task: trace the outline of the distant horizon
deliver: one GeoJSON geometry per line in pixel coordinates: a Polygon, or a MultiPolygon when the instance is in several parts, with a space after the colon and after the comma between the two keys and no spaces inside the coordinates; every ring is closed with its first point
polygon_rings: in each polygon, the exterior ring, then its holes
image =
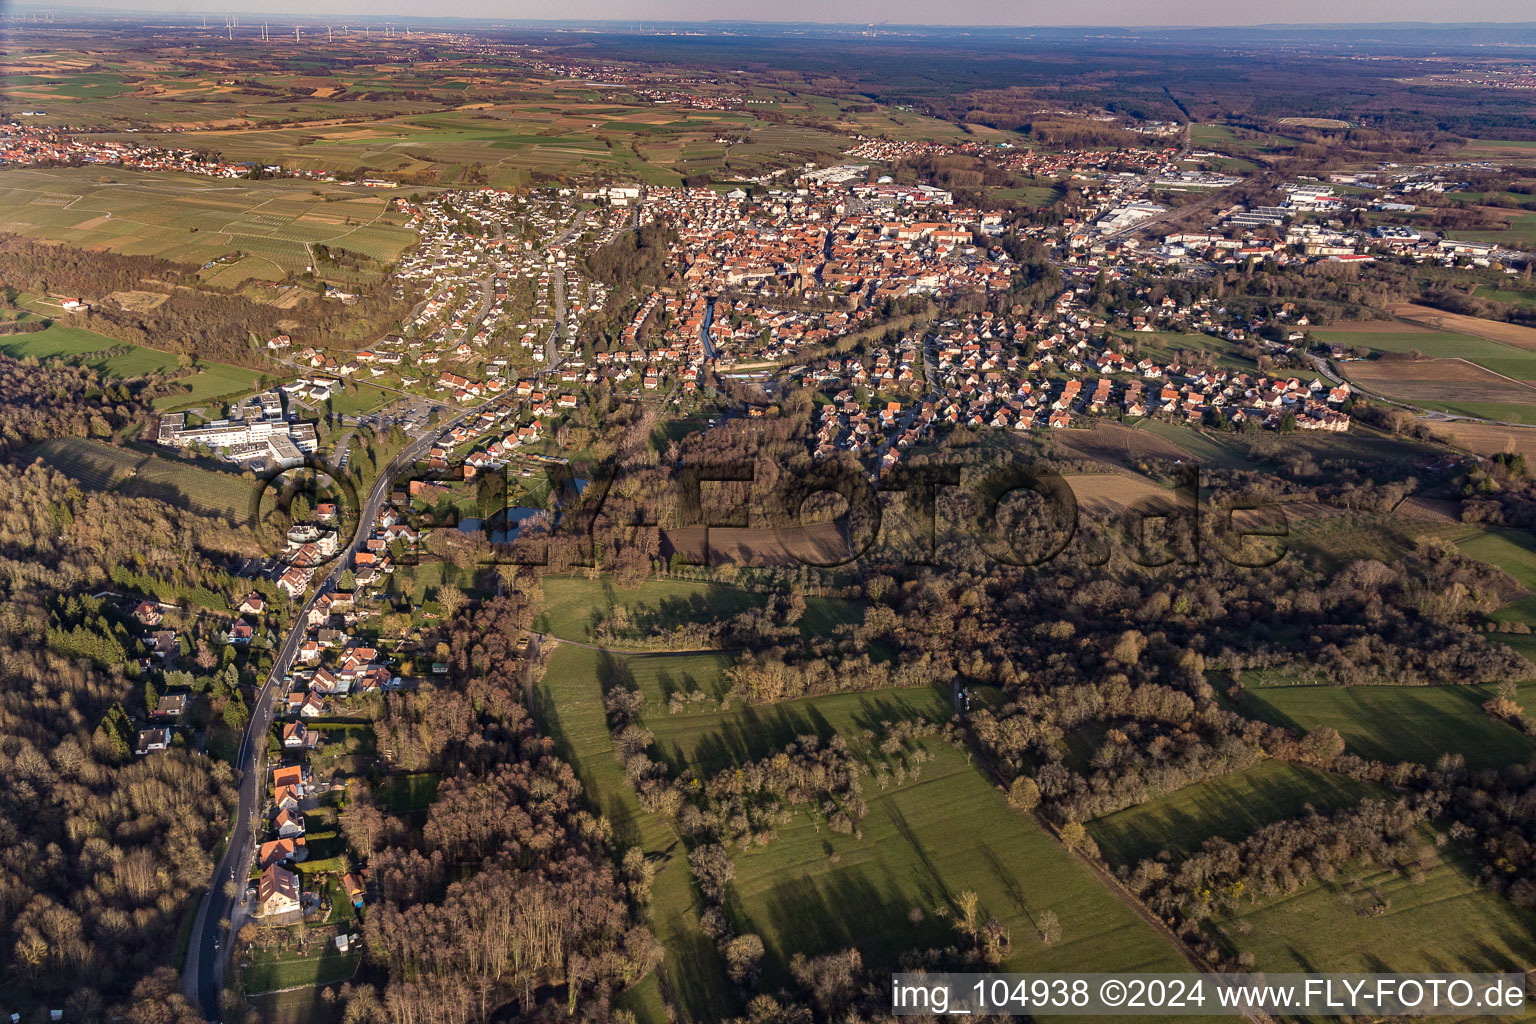
{"type": "MultiPolygon", "coordinates": [[[[346,18],[407,21],[424,24],[495,23],[636,28],[645,24],[725,28],[731,26],[844,28],[886,30],[1106,30],[1173,32],[1188,30],[1287,30],[1364,28],[1429,29],[1496,27],[1536,24],[1527,0],[1471,0],[1457,8],[1458,17],[1450,21],[1428,16],[1446,10],[1437,0],[1368,0],[1344,7],[1354,16],[1345,21],[1318,16],[1276,20],[1269,9],[1269,20],[1238,21],[1156,18],[1156,11],[1189,14],[1208,9],[1230,15],[1232,5],[1209,0],[1166,0],[1152,4],[1118,0],[1085,0],[1071,7],[1074,20],[985,21],[960,17],[931,21],[894,16],[897,12],[933,10],[932,5],[912,0],[839,0],[836,16],[816,17],[827,5],[811,0],[784,0],[774,8],[784,12],[784,17],[763,17],[760,7],[747,14],[721,14],[719,3],[708,0],[567,0],[569,13],[566,17],[529,16],[496,0],[462,0],[455,14],[420,15],[411,0],[338,0],[306,6],[304,10],[246,9],[245,0],[135,0],[130,4],[104,4],[97,0],[57,0],[48,4],[8,4],[11,16],[68,12],[72,16],[96,14],[112,18],[180,16],[304,19],[346,18]],[[1121,8],[1153,21],[1118,20],[1108,15],[1121,8]],[[1382,7],[1382,17],[1360,17],[1360,13],[1382,7]]],[[[1298,11],[1320,12],[1339,8],[1326,0],[1291,0],[1288,6],[1298,11]]],[[[944,8],[958,15],[990,7],[986,0],[953,0],[944,8]]],[[[1032,2],[1010,6],[1040,9],[1046,6],[1032,2]]]]}

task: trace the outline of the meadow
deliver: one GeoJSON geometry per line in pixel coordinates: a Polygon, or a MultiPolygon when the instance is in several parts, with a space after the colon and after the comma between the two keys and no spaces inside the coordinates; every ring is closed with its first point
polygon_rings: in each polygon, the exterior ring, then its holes
{"type": "Polygon", "coordinates": [[[1239,707],[1240,712],[1304,732],[1323,726],[1333,727],[1342,735],[1350,752],[1389,763],[1410,761],[1433,766],[1443,753],[1461,754],[1471,768],[1498,768],[1529,759],[1536,750],[1536,742],[1506,723],[1489,718],[1480,707],[1491,695],[1487,688],[1450,686],[1416,687],[1400,686],[1340,687],[1323,685],[1249,687],[1239,707]]]}
{"type": "Polygon", "coordinates": [[[1267,759],[1245,770],[1181,789],[1174,793],[1100,818],[1088,824],[1088,829],[1110,864],[1133,866],[1166,850],[1178,857],[1198,851],[1206,838],[1219,837],[1237,841],[1271,822],[1296,817],[1309,805],[1324,813],[1381,793],[1377,787],[1287,763],[1267,759]]]}
{"type": "Polygon", "coordinates": [[[115,491],[126,496],[152,498],[195,511],[220,516],[237,525],[250,523],[252,490],[240,477],[190,463],[80,438],[62,438],[33,445],[27,453],[45,458],[50,465],[92,490],[115,491]]]}
{"type": "Polygon", "coordinates": [[[1331,882],[1314,881],[1295,893],[1243,905],[1235,917],[1218,921],[1230,947],[1252,952],[1260,970],[1310,972],[1326,964],[1329,971],[1500,971],[1531,962],[1536,953],[1532,916],[1475,884],[1470,855],[1453,845],[1437,850],[1437,861],[1418,882],[1398,870],[1356,865],[1339,873],[1331,882]],[[1385,909],[1378,912],[1370,909],[1379,902],[1385,909]]]}
{"type": "MultiPolygon", "coordinates": [[[[258,391],[262,388],[268,378],[256,370],[217,362],[199,362],[193,374],[175,382],[173,391],[154,400],[153,405],[157,411],[175,411],[198,407],[204,403],[258,391]]],[[[217,415],[224,414],[221,408],[213,411],[217,415]]]]}
{"type": "Polygon", "coordinates": [[[38,332],[0,337],[0,353],[17,360],[31,356],[43,361],[58,359],[88,366],[109,377],[130,378],[157,372],[173,372],[178,364],[177,357],[171,354],[139,346],[126,346],[110,338],[85,329],[55,322],[38,332]],[[128,348],[126,353],[114,355],[101,354],[117,348],[128,348]]]}
{"type": "Polygon", "coordinates": [[[1449,231],[1447,236],[1453,239],[1492,243],[1513,248],[1528,249],[1536,246],[1536,212],[1499,209],[1498,214],[1506,219],[1503,227],[1489,230],[1449,231]]]}
{"type": "Polygon", "coordinates": [[[767,980],[787,980],[787,961],[792,951],[815,955],[857,946],[867,967],[893,967],[903,950],[949,945],[957,938],[950,915],[958,894],[969,889],[978,895],[981,918],[995,917],[1012,936],[1012,950],[1003,963],[1004,970],[1178,971],[1186,967],[1175,951],[1031,818],[1010,810],[1002,796],[957,749],[935,739],[925,744],[932,755],[918,778],[882,790],[866,785],[869,814],[860,822],[861,837],[835,835],[803,815],[777,830],[773,843],[738,854],[728,907],[742,929],[760,934],[768,950],[767,980]],[[1040,939],[1041,917],[1050,910],[1060,921],[1061,939],[1049,946],[1040,939]]]}
{"type": "MultiPolygon", "coordinates": [[[[535,622],[535,628],[556,637],[582,641],[594,639],[596,626],[613,615],[622,606],[631,634],[667,633],[686,622],[715,622],[766,604],[768,596],[726,585],[673,579],[648,579],[632,589],[618,588],[609,575],[591,579],[578,576],[544,578],[544,603],[535,622]]],[[[858,604],[834,598],[810,597],[800,627],[807,636],[830,632],[838,623],[858,621],[862,613],[858,604]]]]}
{"type": "MultiPolygon", "coordinates": [[[[767,946],[766,978],[771,985],[786,981],[789,952],[811,955],[858,946],[867,965],[892,965],[904,949],[953,943],[952,907],[962,890],[978,893],[982,916],[995,916],[1014,937],[1009,969],[1182,970],[1182,959],[1029,816],[1016,813],[961,751],[941,740],[921,741],[932,756],[917,776],[883,790],[866,781],[870,812],[861,824],[863,838],[834,835],[801,812],[767,846],[736,854],[737,877],[727,896],[727,908],[741,930],[759,933],[767,946]],[[1061,920],[1061,940],[1047,947],[1039,937],[1040,916],[1049,909],[1061,920]]],[[[660,708],[663,672],[708,674],[707,656],[617,655],[566,646],[557,649],[537,693],[537,715],[572,762],[593,804],[612,821],[620,843],[641,845],[661,864],[653,891],[653,925],[668,951],[658,986],[636,985],[624,1003],[647,1019],[661,988],[681,1000],[689,1020],[716,1019],[733,1001],[716,952],[697,927],[702,908],[681,843],[668,821],[641,809],[615,755],[601,701],[603,688],[629,673],[646,698],[645,722],[663,753],[708,770],[760,755],[804,732],[842,735],[857,749],[869,749],[863,732],[883,720],[944,717],[948,699],[932,688],[813,698],[772,708],[728,711],[691,710],[673,717],[660,708]]]]}
{"type": "MultiPolygon", "coordinates": [[[[540,726],[555,738],[560,755],[571,763],[594,810],[610,820],[618,846],[641,846],[656,869],[652,887],[652,928],[667,951],[660,973],[668,994],[690,1020],[722,1020],[737,1009],[719,954],[698,923],[703,904],[695,887],[684,847],[668,819],[642,809],[614,752],[602,700],[598,652],[564,645],[556,650],[534,695],[535,714],[540,726]]],[[[658,986],[641,984],[627,992],[622,1004],[647,1024],[664,1024],[667,1018],[658,986]]]]}
{"type": "Polygon", "coordinates": [[[1299,140],[1275,133],[1240,133],[1227,125],[1194,123],[1189,126],[1189,145],[1198,150],[1209,150],[1241,156],[1260,153],[1274,149],[1286,149],[1299,145],[1299,140]]]}

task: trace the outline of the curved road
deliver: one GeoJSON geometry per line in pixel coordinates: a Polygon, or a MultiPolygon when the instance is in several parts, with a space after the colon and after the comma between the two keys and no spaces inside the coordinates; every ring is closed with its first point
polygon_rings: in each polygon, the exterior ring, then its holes
{"type": "MultiPolygon", "coordinates": [[[[274,699],[307,633],[305,621],[318,596],[331,590],[369,536],[378,513],[401,470],[420,460],[441,437],[465,420],[501,402],[515,400],[514,394],[506,394],[464,411],[404,448],[379,472],[360,508],[356,530],[349,544],[339,552],[331,570],[298,609],[292,629],[278,651],[272,669],[256,695],[234,766],[239,788],[234,827],[196,914],[183,975],[183,991],[198,1004],[208,1021],[222,1021],[223,974],[227,952],[226,931],[236,916],[255,854],[255,838],[262,824],[257,820],[265,798],[265,740],[273,720],[274,699]],[[233,898],[225,892],[227,882],[237,880],[240,889],[233,898]]],[[[576,235],[583,221],[580,212],[556,237],[539,248],[539,253],[576,235]]],[[[555,372],[562,361],[554,352],[548,364],[531,375],[537,379],[555,372]]],[[[560,288],[560,315],[556,333],[564,328],[564,288],[560,288]]]]}
{"type": "Polygon", "coordinates": [[[255,852],[254,836],[259,832],[258,816],[264,801],[266,737],[273,721],[274,699],[307,633],[305,622],[311,608],[320,595],[331,590],[372,531],[378,513],[401,470],[423,458],[444,433],[483,410],[485,406],[462,413],[405,447],[379,473],[361,506],[356,530],[348,545],[340,550],[329,573],[298,609],[290,633],[278,651],[272,669],[256,695],[235,765],[239,786],[234,829],[203,898],[194,923],[183,980],[183,991],[196,1001],[209,1021],[221,1020],[221,997],[226,950],[224,931],[236,913],[241,893],[232,898],[225,891],[227,881],[236,880],[243,891],[255,852]]]}

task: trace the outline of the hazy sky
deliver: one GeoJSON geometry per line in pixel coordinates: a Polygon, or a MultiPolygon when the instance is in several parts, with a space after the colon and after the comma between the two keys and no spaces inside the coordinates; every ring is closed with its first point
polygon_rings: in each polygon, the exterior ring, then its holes
{"type": "Polygon", "coordinates": [[[57,0],[55,5],[132,10],[174,10],[198,13],[261,12],[268,18],[289,14],[318,20],[326,15],[441,16],[520,19],[578,19],[644,21],[742,20],[955,25],[1118,25],[1141,26],[1351,23],[1398,21],[1457,22],[1536,21],[1536,5],[1529,0],[1355,0],[1039,0],[713,0],[563,0],[535,3],[524,0],[454,0],[450,3],[423,3],[418,0],[275,0],[265,4],[248,0],[57,0]]]}

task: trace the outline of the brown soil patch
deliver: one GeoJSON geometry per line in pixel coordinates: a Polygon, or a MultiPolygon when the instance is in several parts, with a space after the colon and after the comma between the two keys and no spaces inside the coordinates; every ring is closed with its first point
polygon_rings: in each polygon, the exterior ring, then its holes
{"type": "Polygon", "coordinates": [[[1148,458],[1171,459],[1191,459],[1192,454],[1172,441],[1147,431],[1138,430],[1116,423],[1100,422],[1085,430],[1057,431],[1051,436],[1064,448],[1076,455],[1110,464],[1130,467],[1136,460],[1148,458]]]}
{"type": "Polygon", "coordinates": [[[1069,475],[1064,478],[1074,494],[1081,510],[1099,516],[1115,516],[1132,508],[1147,508],[1151,504],[1172,507],[1178,503],[1178,497],[1174,492],[1159,486],[1143,477],[1120,473],[1069,475]]]}
{"type": "Polygon", "coordinates": [[[1451,524],[1460,522],[1460,504],[1448,499],[1436,499],[1411,496],[1399,503],[1392,511],[1395,517],[1409,520],[1451,524]]]}
{"type": "Polygon", "coordinates": [[[1524,349],[1536,350],[1536,328],[1528,327],[1459,314],[1451,313],[1429,307],[1408,303],[1400,303],[1390,307],[1393,314],[1406,320],[1435,329],[1459,332],[1524,349]]]}
{"type": "Polygon", "coordinates": [[[1431,428],[1438,435],[1445,437],[1458,446],[1480,455],[1488,456],[1505,452],[1522,454],[1530,458],[1536,458],[1536,427],[1511,426],[1463,421],[1432,422],[1431,428]]]}
{"type": "Polygon", "coordinates": [[[108,300],[114,302],[126,310],[140,313],[153,310],[169,298],[167,294],[143,291],[130,290],[126,291],[113,292],[107,296],[108,300]]]}
{"type": "Polygon", "coordinates": [[[662,532],[661,551],[663,558],[680,551],[695,563],[706,559],[709,565],[728,564],[759,567],[804,564],[818,565],[835,564],[849,560],[851,552],[847,541],[836,523],[820,523],[798,528],[772,529],[691,527],[662,532]]]}
{"type": "Polygon", "coordinates": [[[1350,380],[1372,391],[1394,398],[1430,400],[1442,402],[1495,402],[1536,404],[1536,387],[1507,378],[1461,358],[1418,360],[1394,359],[1365,360],[1346,364],[1344,368],[1350,380]]]}
{"type": "Polygon", "coordinates": [[[1406,325],[1400,321],[1390,320],[1345,320],[1331,322],[1324,326],[1315,327],[1315,331],[1320,334],[1334,332],[1363,333],[1410,333],[1416,331],[1430,333],[1429,328],[1416,325],[1406,325]]]}

